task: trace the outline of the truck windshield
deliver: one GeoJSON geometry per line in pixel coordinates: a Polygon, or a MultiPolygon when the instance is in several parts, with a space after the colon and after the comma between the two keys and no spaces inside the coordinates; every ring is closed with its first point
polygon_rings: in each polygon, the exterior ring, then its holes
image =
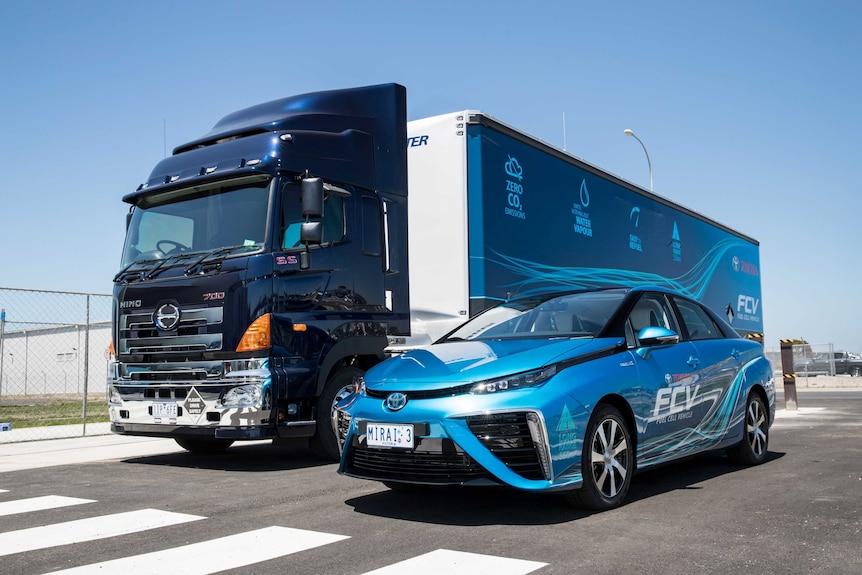
{"type": "Polygon", "coordinates": [[[229,256],[232,248],[250,250],[263,247],[265,240],[270,187],[270,180],[255,178],[256,181],[226,181],[219,184],[176,190],[149,197],[134,209],[127,232],[122,260],[124,268],[136,262],[163,260],[177,255],[216,252],[229,256]]]}

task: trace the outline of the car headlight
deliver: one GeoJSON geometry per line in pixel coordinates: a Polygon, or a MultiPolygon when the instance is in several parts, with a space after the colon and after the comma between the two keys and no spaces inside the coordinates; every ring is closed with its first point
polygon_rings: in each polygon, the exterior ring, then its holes
{"type": "Polygon", "coordinates": [[[232,388],[225,394],[221,401],[223,407],[245,407],[260,406],[262,393],[261,385],[256,384],[252,385],[245,385],[232,388]]]}
{"type": "Polygon", "coordinates": [[[487,394],[529,387],[535,387],[541,385],[556,373],[556,366],[551,366],[542,369],[511,375],[511,376],[478,382],[472,386],[470,393],[475,394],[487,394]]]}

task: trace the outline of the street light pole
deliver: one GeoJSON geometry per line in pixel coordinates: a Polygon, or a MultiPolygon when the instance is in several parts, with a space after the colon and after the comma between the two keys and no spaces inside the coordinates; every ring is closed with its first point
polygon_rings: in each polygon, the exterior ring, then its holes
{"type": "Polygon", "coordinates": [[[646,148],[644,144],[634,133],[631,129],[625,129],[624,132],[625,135],[633,137],[639,142],[643,149],[645,153],[648,163],[650,183],[650,192],[653,192],[653,178],[651,164],[649,155],[646,148]]]}

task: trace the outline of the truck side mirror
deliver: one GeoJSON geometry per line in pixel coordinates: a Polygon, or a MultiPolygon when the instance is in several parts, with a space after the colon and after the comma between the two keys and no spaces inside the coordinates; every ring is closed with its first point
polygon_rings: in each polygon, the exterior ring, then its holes
{"type": "Polygon", "coordinates": [[[322,222],[306,222],[301,224],[300,240],[303,245],[322,244],[323,226],[322,222]]]}
{"type": "Polygon", "coordinates": [[[324,196],[323,182],[321,178],[315,177],[313,178],[306,178],[302,180],[301,188],[302,194],[302,204],[303,216],[307,218],[319,218],[323,217],[324,196]]]}

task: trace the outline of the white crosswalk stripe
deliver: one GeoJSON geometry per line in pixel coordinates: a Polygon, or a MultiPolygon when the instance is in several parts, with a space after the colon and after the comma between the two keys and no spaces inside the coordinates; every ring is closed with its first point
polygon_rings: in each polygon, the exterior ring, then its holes
{"type": "Polygon", "coordinates": [[[273,526],[239,534],[174,548],[55,572],[51,575],[80,575],[112,573],[127,575],[158,573],[182,573],[186,575],[205,575],[265,561],[349,538],[345,536],[283,527],[273,526]]]}
{"type": "Polygon", "coordinates": [[[50,495],[44,496],[5,502],[0,502],[0,517],[16,514],[57,508],[94,502],[94,500],[76,498],[50,495]]]}
{"type": "MultiPolygon", "coordinates": [[[[200,542],[56,571],[48,575],[92,575],[108,573],[122,573],[126,575],[181,572],[185,575],[206,575],[255,564],[346,540],[349,536],[278,526],[272,526],[200,542]]],[[[200,516],[150,509],[143,509],[0,533],[0,557],[10,555],[103,539],[206,519],[200,516]]],[[[363,575],[428,575],[442,573],[449,575],[525,575],[544,567],[546,563],[442,549],[438,550],[367,572],[363,575]]],[[[50,495],[4,502],[0,502],[0,517],[97,502],[87,499],[50,495]]]]}
{"type": "Polygon", "coordinates": [[[148,509],[140,510],[90,518],[2,533],[0,533],[0,556],[101,539],[138,532],[161,527],[205,519],[205,517],[148,509]]]}
{"type": "Polygon", "coordinates": [[[520,575],[530,573],[548,564],[544,563],[486,555],[441,549],[436,551],[425,554],[369,572],[363,575],[400,575],[406,573],[413,575],[436,575],[442,573],[449,575],[520,575]]]}

